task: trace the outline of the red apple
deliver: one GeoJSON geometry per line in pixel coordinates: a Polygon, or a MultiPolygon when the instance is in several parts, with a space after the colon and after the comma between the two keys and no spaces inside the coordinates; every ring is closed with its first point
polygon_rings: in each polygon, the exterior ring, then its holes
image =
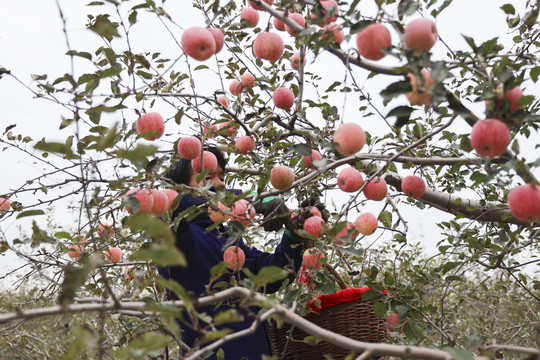
{"type": "MultiPolygon", "coordinates": [[[[250,6],[257,10],[265,10],[259,6],[254,2],[250,0],[248,1],[250,5],[250,6]]],[[[264,2],[270,6],[272,6],[274,2],[274,0],[264,0],[264,2]]]]}
{"type": "Polygon", "coordinates": [[[177,146],[177,150],[181,157],[188,160],[192,160],[201,154],[202,147],[202,143],[198,138],[194,137],[184,137],[179,140],[177,146]]]}
{"type": "Polygon", "coordinates": [[[366,198],[371,200],[380,201],[386,197],[387,193],[387,183],[383,178],[379,177],[375,177],[365,186],[363,191],[366,198]]]}
{"type": "Polygon", "coordinates": [[[252,219],[256,217],[256,212],[254,207],[250,205],[248,201],[244,199],[242,199],[235,202],[232,208],[231,219],[233,221],[239,221],[242,225],[246,226],[250,224],[252,219]]]}
{"type": "Polygon", "coordinates": [[[210,31],[215,41],[216,48],[215,49],[215,54],[219,53],[221,50],[224,44],[224,34],[222,30],[217,28],[208,28],[208,31],[210,31]]]}
{"type": "Polygon", "coordinates": [[[351,240],[354,241],[358,235],[358,230],[357,232],[356,227],[353,223],[349,222],[348,222],[344,228],[335,236],[336,240],[334,240],[334,244],[338,245],[342,245],[344,243],[339,239],[343,238],[349,234],[349,230],[351,229],[355,230],[351,232],[351,240]]]}
{"type": "Polygon", "coordinates": [[[258,35],[253,44],[253,51],[255,56],[259,58],[268,60],[274,62],[280,59],[283,53],[284,49],[284,45],[283,41],[279,35],[274,33],[267,32],[263,32],[258,35]]]}
{"type": "Polygon", "coordinates": [[[110,262],[119,263],[122,257],[122,250],[118,247],[110,247],[108,252],[106,252],[104,253],[105,259],[106,261],[110,262]]]}
{"type": "Polygon", "coordinates": [[[229,246],[224,252],[223,257],[223,261],[227,264],[227,268],[233,271],[238,270],[242,268],[245,262],[245,254],[243,250],[237,246],[229,246]]]}
{"type": "Polygon", "coordinates": [[[378,226],[378,221],[376,217],[370,212],[365,213],[360,215],[355,221],[355,226],[358,231],[362,234],[367,236],[373,234],[377,230],[378,226]]]}
{"type": "Polygon", "coordinates": [[[366,142],[366,137],[362,127],[354,123],[344,123],[339,126],[335,131],[333,136],[333,140],[337,145],[336,149],[340,154],[344,156],[348,156],[352,155],[356,153],[362,149],[366,142]]]}
{"type": "Polygon", "coordinates": [[[136,270],[134,266],[127,266],[125,270],[125,279],[128,280],[135,280],[137,276],[136,277],[135,270],[136,270]]]}
{"type": "Polygon", "coordinates": [[[316,237],[321,237],[322,235],[322,224],[324,223],[324,219],[322,217],[318,216],[312,216],[307,219],[306,219],[304,223],[303,230],[312,235],[316,237]]]}
{"type": "MultiPolygon", "coordinates": [[[[175,201],[178,196],[178,192],[177,191],[173,189],[167,188],[168,189],[163,189],[162,192],[166,194],[168,198],[169,202],[169,209],[172,209],[173,202],[175,201]]],[[[179,206],[179,203],[178,203],[173,211],[174,210],[179,206]]]]}
{"type": "Polygon", "coordinates": [[[80,241],[75,243],[68,246],[68,250],[67,253],[70,258],[78,258],[80,257],[82,252],[84,252],[87,241],[83,236],[80,241]]]}
{"type": "MultiPolygon", "coordinates": [[[[139,206],[139,213],[147,213],[151,212],[154,204],[154,200],[149,189],[132,188],[125,194],[125,198],[133,197],[138,200],[139,206]]],[[[130,206],[125,206],[126,210],[131,214],[134,214],[130,206]]]]}
{"type": "Polygon", "coordinates": [[[374,23],[365,28],[357,34],[357,47],[360,55],[370,60],[381,60],[386,54],[381,50],[383,49],[391,47],[391,35],[387,28],[382,23],[374,23]]]}
{"type": "Polygon", "coordinates": [[[203,169],[210,169],[209,174],[213,174],[217,170],[218,162],[216,156],[212,152],[204,150],[203,153],[198,155],[198,157],[190,161],[193,169],[196,173],[201,173],[203,169]],[[201,160],[201,156],[202,154],[202,163],[201,160]]]}
{"type": "Polygon", "coordinates": [[[210,219],[215,223],[219,223],[228,221],[230,217],[231,213],[231,209],[223,204],[221,201],[218,201],[217,205],[211,206],[208,207],[208,214],[210,219]]]}
{"type": "Polygon", "coordinates": [[[321,37],[329,36],[329,32],[333,32],[334,39],[337,44],[341,44],[343,42],[344,38],[344,32],[340,26],[333,22],[329,23],[330,24],[325,25],[323,29],[323,33],[321,37]]]}
{"type": "Polygon", "coordinates": [[[278,108],[286,110],[290,110],[294,104],[295,98],[293,91],[287,88],[279,87],[273,91],[272,100],[273,98],[274,105],[278,108]]]}
{"type": "Polygon", "coordinates": [[[151,192],[153,199],[154,199],[152,208],[151,213],[156,216],[161,216],[170,209],[170,205],[169,198],[166,193],[160,190],[152,189],[151,192]]]}
{"type": "MultiPolygon", "coordinates": [[[[273,21],[274,27],[276,30],[281,31],[285,31],[285,25],[283,21],[276,17],[274,17],[273,21]]],[[[280,12],[281,14],[285,14],[281,11],[280,12]]]]}
{"type": "MultiPolygon", "coordinates": [[[[303,28],[305,27],[305,21],[306,23],[304,16],[298,13],[289,12],[288,15],[289,18],[293,20],[299,25],[303,28]]],[[[291,27],[286,24],[285,23],[285,28],[288,33],[293,36],[297,33],[291,28],[291,27]]]]}
{"type": "Polygon", "coordinates": [[[531,222],[540,219],[540,185],[525,184],[514,188],[509,191],[507,201],[512,215],[519,220],[527,222],[531,222]]]}
{"type": "Polygon", "coordinates": [[[279,190],[285,190],[291,187],[294,181],[294,174],[291,168],[284,166],[275,166],[271,171],[271,177],[270,181],[273,187],[279,190]]]}
{"type": "Polygon", "coordinates": [[[255,86],[255,76],[252,74],[248,72],[245,72],[241,77],[241,83],[243,87],[252,88],[255,86]]]}
{"type": "Polygon", "coordinates": [[[152,112],[141,115],[137,122],[137,129],[138,133],[142,135],[147,140],[154,140],[162,136],[164,132],[165,125],[164,121],[162,117],[159,113],[155,112],[152,112]]]}
{"type": "Polygon", "coordinates": [[[316,161],[320,161],[322,158],[320,152],[314,149],[311,150],[311,155],[309,156],[303,155],[302,158],[306,165],[306,167],[314,169],[317,167],[313,164],[314,159],[316,161]]]}
{"type": "Polygon", "coordinates": [[[181,39],[181,45],[184,52],[189,56],[199,61],[203,61],[209,58],[216,53],[216,42],[214,37],[215,35],[208,29],[200,27],[192,27],[183,32],[181,39]]]}
{"type": "Polygon", "coordinates": [[[418,51],[427,51],[431,49],[437,40],[438,37],[436,25],[431,19],[425,18],[420,18],[412,21],[404,28],[404,40],[405,46],[409,49],[414,49],[418,51]]]}
{"type": "Polygon", "coordinates": [[[313,248],[306,249],[303,255],[303,265],[309,270],[313,270],[313,269],[317,270],[321,268],[322,264],[324,264],[320,261],[325,258],[325,256],[323,252],[317,249],[313,248]]]}
{"type": "Polygon", "coordinates": [[[219,123],[217,127],[221,134],[226,137],[234,136],[237,133],[238,129],[238,128],[232,125],[231,124],[229,121],[224,121],[226,122],[219,123]]]}
{"type": "MultiPolygon", "coordinates": [[[[290,59],[290,64],[292,68],[298,70],[300,67],[300,59],[301,55],[300,52],[296,52],[298,53],[293,54],[290,59]]],[[[307,61],[307,57],[305,55],[304,57],[303,64],[306,65],[307,61]]]]}
{"type": "Polygon", "coordinates": [[[0,198],[0,214],[4,213],[10,210],[11,206],[11,201],[5,198],[1,197],[0,198]]]}
{"type": "MultiPolygon", "coordinates": [[[[320,2],[321,8],[322,6],[321,12],[326,16],[325,23],[326,24],[330,23],[331,22],[335,22],[339,13],[339,7],[336,1],[332,0],[321,0],[320,2]],[[328,15],[332,12],[334,14],[331,16],[327,16],[328,15]]],[[[316,19],[317,17],[318,16],[313,13],[312,14],[312,18],[316,19]]]]}
{"type": "Polygon", "coordinates": [[[359,190],[362,186],[364,184],[364,180],[360,171],[352,167],[349,167],[344,169],[338,174],[337,181],[338,186],[342,191],[347,192],[355,192],[359,190]]]}
{"type": "Polygon", "coordinates": [[[505,92],[505,96],[508,101],[510,101],[511,106],[510,107],[510,112],[512,113],[517,110],[523,108],[523,106],[519,106],[517,102],[523,95],[523,91],[517,86],[505,92]]]}
{"type": "Polygon", "coordinates": [[[402,181],[401,186],[403,192],[408,196],[415,198],[421,197],[424,193],[426,188],[424,180],[420,177],[411,175],[405,177],[402,181]]]}
{"type": "Polygon", "coordinates": [[[230,103],[230,101],[227,97],[222,95],[223,96],[218,96],[217,99],[218,102],[225,107],[228,107],[230,103]]]}
{"type": "Polygon", "coordinates": [[[255,140],[250,136],[242,136],[236,139],[236,146],[240,152],[241,154],[245,155],[249,152],[254,150],[256,145],[255,140]]]}
{"type": "Polygon", "coordinates": [[[236,96],[237,95],[241,94],[243,87],[242,83],[241,83],[237,80],[233,80],[229,85],[229,90],[231,94],[236,96]]]}
{"type": "Polygon", "coordinates": [[[487,119],[482,121],[478,121],[473,125],[470,138],[471,145],[479,155],[492,158],[503,154],[506,150],[511,141],[511,134],[507,125],[499,119],[487,119]]]}
{"type": "Polygon", "coordinates": [[[433,86],[434,80],[431,76],[431,72],[427,69],[422,69],[420,72],[423,78],[423,82],[419,83],[415,75],[411,73],[407,74],[410,80],[412,91],[406,94],[406,95],[409,100],[411,105],[431,105],[431,95],[430,95],[433,86]]]}
{"type": "Polygon", "coordinates": [[[114,236],[115,232],[113,226],[107,223],[103,223],[101,224],[100,224],[97,230],[97,233],[99,237],[103,239],[107,239],[113,236],[114,236]]]}
{"type": "Polygon", "coordinates": [[[257,10],[256,10],[252,7],[245,7],[241,12],[240,16],[241,20],[247,20],[251,26],[252,27],[256,27],[259,21],[259,15],[257,10]]]}

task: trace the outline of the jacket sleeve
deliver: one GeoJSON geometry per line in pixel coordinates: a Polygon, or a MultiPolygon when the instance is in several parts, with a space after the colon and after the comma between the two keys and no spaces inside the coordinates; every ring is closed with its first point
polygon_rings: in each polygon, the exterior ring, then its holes
{"type": "MultiPolygon", "coordinates": [[[[246,264],[250,271],[256,274],[264,267],[269,266],[276,266],[292,270],[288,277],[290,283],[294,280],[299,270],[302,263],[303,244],[301,239],[285,233],[280,242],[273,253],[264,252],[255,248],[249,247],[242,242],[240,244],[246,255],[246,264]]],[[[273,293],[279,290],[282,284],[282,280],[274,283],[266,284],[265,293],[273,293]]]]}

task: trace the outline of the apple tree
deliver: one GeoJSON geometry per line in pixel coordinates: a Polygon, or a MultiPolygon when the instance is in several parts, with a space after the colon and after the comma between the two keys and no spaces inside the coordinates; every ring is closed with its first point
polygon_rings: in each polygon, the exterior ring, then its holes
{"type": "Polygon", "coordinates": [[[64,4],[57,2],[69,66],[61,73],[21,74],[0,63],[1,82],[9,81],[33,94],[35,101],[56,103],[60,120],[47,118],[47,132],[38,138],[22,133],[14,120],[2,127],[2,156],[29,159],[44,169],[40,175],[17,182],[4,178],[0,194],[0,252],[19,261],[20,284],[30,283],[2,310],[5,356],[46,354],[52,358],[168,358],[179,354],[183,315],[201,319],[207,342],[185,356],[194,359],[209,351],[219,352],[219,343],[236,336],[216,329],[215,324],[236,321],[234,312],[214,318],[197,312],[197,307],[238,296],[263,307],[254,324],[260,327],[270,316],[294,324],[314,336],[305,341],[325,340],[360,354],[438,359],[524,354],[540,357],[540,284],[538,280],[540,203],[537,81],[540,74],[538,2],[524,1],[519,4],[489,2],[489,6],[507,18],[499,25],[510,36],[479,41],[474,33],[461,35],[459,27],[440,29],[436,25],[458,1],[418,0],[335,1],[251,0],[136,1],[102,0],[85,5],[86,23],[73,24],[64,4]],[[272,253],[284,230],[266,233],[261,226],[265,219],[253,212],[256,201],[276,196],[285,200],[295,217],[296,235],[305,239],[308,282],[285,282],[277,294],[261,295],[261,286],[286,277],[285,269],[270,268],[229,283],[214,282],[222,273],[242,271],[242,254],[232,249],[215,269],[206,294],[189,294],[179,283],[159,277],[156,266],[184,266],[186,257],[175,245],[174,231],[179,222],[207,211],[216,225],[228,221],[231,244],[241,236],[248,244],[272,253]],[[345,287],[370,287],[376,316],[387,319],[390,336],[386,344],[370,344],[336,337],[302,322],[308,301],[345,287]],[[217,146],[228,157],[226,188],[243,189],[239,194],[205,184],[197,187],[175,184],[164,175],[179,158],[189,159],[202,180],[218,166],[205,147],[217,146]],[[205,196],[207,203],[171,216],[183,193],[205,196]],[[465,48],[451,48],[446,39],[464,38],[465,48]],[[300,206],[312,198],[325,205],[319,209],[300,206]],[[181,300],[170,306],[165,289],[176,293],[181,300]],[[52,337],[48,328],[66,325],[52,337]]]}

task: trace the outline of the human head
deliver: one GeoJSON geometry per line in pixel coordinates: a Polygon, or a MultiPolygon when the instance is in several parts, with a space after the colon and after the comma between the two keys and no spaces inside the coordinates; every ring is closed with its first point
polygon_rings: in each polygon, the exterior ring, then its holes
{"type": "MultiPolygon", "coordinates": [[[[165,177],[170,179],[177,184],[182,184],[195,187],[197,185],[196,178],[198,174],[193,171],[190,160],[182,158],[177,162],[171,168],[165,175],[165,177]]],[[[207,176],[205,180],[210,182],[216,187],[219,185],[223,184],[223,179],[227,162],[221,150],[213,146],[208,146],[203,149],[212,153],[216,156],[218,163],[218,169],[212,174],[207,176]]]]}

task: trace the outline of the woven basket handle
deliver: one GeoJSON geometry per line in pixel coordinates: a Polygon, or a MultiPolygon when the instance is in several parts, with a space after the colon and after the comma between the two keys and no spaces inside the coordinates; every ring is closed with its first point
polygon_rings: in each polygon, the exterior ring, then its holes
{"type": "Polygon", "coordinates": [[[324,264],[324,265],[327,270],[333,274],[336,279],[338,283],[338,284],[342,290],[347,289],[348,287],[341,276],[336,270],[334,267],[327,263],[324,264]]]}

